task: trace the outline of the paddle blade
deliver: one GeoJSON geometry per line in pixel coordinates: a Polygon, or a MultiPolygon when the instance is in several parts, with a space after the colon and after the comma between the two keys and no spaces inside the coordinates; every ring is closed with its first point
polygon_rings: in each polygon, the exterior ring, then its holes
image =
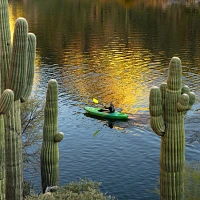
{"type": "Polygon", "coordinates": [[[98,103],[98,100],[94,98],[93,97],[93,102],[96,103],[98,103]]]}

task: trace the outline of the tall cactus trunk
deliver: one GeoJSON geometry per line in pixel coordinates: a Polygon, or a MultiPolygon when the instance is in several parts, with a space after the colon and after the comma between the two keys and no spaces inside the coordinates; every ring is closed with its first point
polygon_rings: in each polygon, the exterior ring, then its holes
{"type": "MultiPolygon", "coordinates": [[[[2,99],[4,94],[1,93],[6,89],[6,81],[9,69],[10,61],[9,56],[10,58],[11,48],[11,38],[9,22],[8,5],[8,1],[6,0],[0,0],[0,28],[0,95],[2,99]]],[[[0,113],[0,199],[3,200],[6,198],[6,178],[5,165],[6,167],[5,158],[5,135],[4,116],[5,116],[1,111],[0,113]]],[[[11,95],[13,99],[12,100],[12,105],[13,103],[14,96],[13,93],[11,95]]]]}
{"type": "Polygon", "coordinates": [[[5,142],[6,146],[6,199],[10,199],[12,200],[16,199],[18,200],[23,199],[23,174],[22,147],[21,132],[20,107],[20,100],[14,101],[14,102],[12,107],[6,116],[5,120],[6,126],[5,142]]]}
{"type": "Polygon", "coordinates": [[[179,123],[173,124],[168,124],[165,132],[165,136],[163,136],[161,141],[160,160],[160,189],[161,199],[166,199],[170,200],[175,199],[183,200],[184,198],[184,188],[183,175],[184,171],[185,155],[185,135],[184,128],[183,123],[184,125],[184,120],[183,115],[181,116],[180,114],[179,119],[178,118],[179,123]]]}
{"type": "Polygon", "coordinates": [[[0,114],[0,199],[3,200],[5,199],[5,149],[4,136],[5,132],[4,131],[4,118],[3,114],[0,114]]]}
{"type": "Polygon", "coordinates": [[[22,152],[21,129],[20,104],[20,98],[24,91],[24,86],[26,83],[25,79],[26,79],[27,56],[28,40],[28,25],[25,19],[21,18],[16,20],[14,33],[13,46],[10,67],[9,77],[7,81],[7,87],[12,89],[15,95],[14,100],[13,108],[8,115],[14,120],[6,121],[6,125],[8,133],[6,133],[6,144],[8,152],[6,158],[7,169],[6,174],[7,182],[6,186],[7,190],[6,194],[6,198],[12,200],[21,200],[23,197],[23,184],[22,169],[23,171],[22,162],[23,164],[22,157],[22,152]]]}
{"type": "Polygon", "coordinates": [[[189,91],[189,87],[185,86],[182,87],[182,68],[180,59],[176,57],[173,57],[170,62],[169,67],[169,72],[167,81],[167,85],[166,83],[161,84],[160,88],[156,87],[151,88],[150,93],[150,102],[149,106],[150,114],[150,123],[153,130],[157,135],[161,136],[160,164],[160,200],[184,200],[184,186],[183,179],[185,156],[185,138],[184,121],[184,117],[187,111],[191,108],[195,101],[195,94],[189,91]]]}
{"type": "Polygon", "coordinates": [[[0,199],[3,200],[5,199],[6,195],[5,196],[6,191],[6,187],[5,170],[5,141],[4,137],[5,133],[4,124],[4,115],[11,107],[13,103],[14,97],[14,95],[12,91],[10,90],[5,90],[2,95],[0,99],[0,199]]]}
{"type": "Polygon", "coordinates": [[[51,79],[48,83],[48,87],[47,91],[45,107],[44,112],[44,118],[43,135],[43,139],[40,158],[41,160],[41,170],[42,184],[43,194],[48,186],[58,186],[59,182],[59,155],[58,142],[59,142],[63,139],[64,135],[62,132],[58,133],[58,90],[57,81],[53,79],[51,79]]]}

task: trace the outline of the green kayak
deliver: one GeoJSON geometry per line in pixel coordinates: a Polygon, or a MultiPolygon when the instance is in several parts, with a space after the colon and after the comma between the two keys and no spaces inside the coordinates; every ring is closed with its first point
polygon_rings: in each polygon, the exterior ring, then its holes
{"type": "Polygon", "coordinates": [[[102,110],[102,108],[98,108],[90,107],[87,106],[83,108],[89,113],[89,114],[98,116],[106,118],[115,119],[127,119],[128,117],[128,115],[126,114],[124,114],[120,112],[115,111],[114,113],[110,113],[102,110]]]}

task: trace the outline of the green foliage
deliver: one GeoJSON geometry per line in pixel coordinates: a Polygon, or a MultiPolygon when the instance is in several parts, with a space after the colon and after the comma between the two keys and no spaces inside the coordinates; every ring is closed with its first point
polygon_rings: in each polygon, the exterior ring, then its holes
{"type": "Polygon", "coordinates": [[[101,193],[99,188],[101,184],[102,183],[96,182],[91,181],[93,180],[86,180],[80,179],[79,182],[72,182],[64,186],[59,188],[59,189],[52,193],[45,193],[45,195],[35,196],[37,195],[30,196],[25,199],[30,200],[35,200],[37,199],[42,200],[47,199],[52,200],[56,199],[57,200],[100,200],[114,200],[115,198],[110,196],[106,196],[106,194],[101,193]]]}
{"type": "Polygon", "coordinates": [[[29,196],[30,195],[34,195],[34,187],[31,183],[30,181],[24,181],[23,184],[23,197],[29,196]]]}

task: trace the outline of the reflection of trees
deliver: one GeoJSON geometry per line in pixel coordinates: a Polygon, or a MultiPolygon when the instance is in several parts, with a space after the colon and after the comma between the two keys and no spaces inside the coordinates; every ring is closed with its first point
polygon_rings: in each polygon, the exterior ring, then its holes
{"type": "Polygon", "coordinates": [[[142,6],[149,7],[162,7],[162,9],[166,9],[169,5],[170,6],[175,3],[180,3],[188,5],[195,4],[199,4],[199,2],[194,0],[177,0],[176,2],[172,0],[115,0],[117,1],[121,4],[126,7],[139,6],[144,5],[142,6]]]}
{"type": "MultiPolygon", "coordinates": [[[[190,52],[194,55],[187,55],[191,57],[199,54],[198,49],[200,28],[199,23],[200,14],[198,6],[194,7],[190,7],[183,5],[174,4],[167,8],[163,11],[161,5],[170,4],[171,1],[161,0],[145,0],[130,1],[135,4],[131,9],[127,10],[123,8],[113,0],[109,1],[92,1],[88,0],[82,1],[78,0],[54,1],[40,1],[38,0],[31,3],[24,0],[24,9],[28,12],[22,12],[31,24],[31,31],[36,33],[39,32],[41,37],[38,38],[38,43],[42,56],[47,49],[52,51],[49,53],[56,55],[56,60],[62,60],[66,47],[74,48],[81,53],[86,52],[90,53],[95,48],[103,49],[109,39],[116,36],[123,39],[127,46],[129,42],[130,33],[136,32],[135,38],[142,37],[141,33],[148,33],[150,37],[143,37],[141,45],[145,45],[145,49],[166,51],[167,57],[171,58],[174,55],[169,55],[168,51],[174,54],[179,52],[183,49],[191,49],[190,52]]],[[[17,10],[20,1],[12,1],[12,14],[16,18],[19,13],[17,10]]],[[[124,0],[118,0],[116,1],[127,2],[124,0]]],[[[134,43],[134,39],[130,42],[134,43]]]]}

